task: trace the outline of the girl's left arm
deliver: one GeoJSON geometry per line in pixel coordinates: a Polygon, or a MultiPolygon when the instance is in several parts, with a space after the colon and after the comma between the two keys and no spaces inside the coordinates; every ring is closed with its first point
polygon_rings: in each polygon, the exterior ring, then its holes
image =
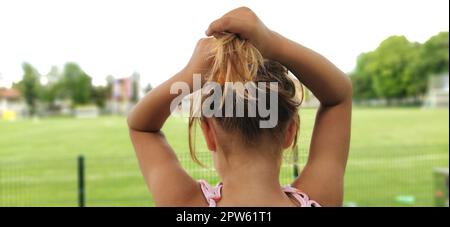
{"type": "Polygon", "coordinates": [[[193,178],[188,175],[179,162],[174,151],[167,141],[161,129],[170,114],[171,101],[182,94],[171,94],[171,86],[175,83],[182,82],[188,85],[192,92],[193,74],[206,72],[208,61],[207,62],[208,46],[212,39],[202,39],[199,42],[190,61],[186,67],[174,76],[149,92],[133,109],[128,117],[129,134],[139,161],[140,168],[149,189],[157,206],[197,206],[201,205],[202,197],[199,185],[193,178]]]}

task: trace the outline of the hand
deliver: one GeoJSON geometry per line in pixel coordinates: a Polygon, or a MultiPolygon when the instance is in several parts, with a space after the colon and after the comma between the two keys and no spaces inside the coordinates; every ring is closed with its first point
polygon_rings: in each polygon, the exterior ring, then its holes
{"type": "Polygon", "coordinates": [[[249,40],[261,53],[265,58],[271,58],[273,54],[273,40],[275,36],[273,32],[264,25],[263,23],[252,10],[246,7],[243,7],[232,10],[220,18],[211,23],[209,27],[206,32],[206,36],[220,36],[221,33],[226,32],[238,34],[242,38],[249,40]]]}
{"type": "Polygon", "coordinates": [[[213,56],[211,52],[213,42],[215,41],[214,38],[203,38],[198,41],[190,60],[187,65],[183,70],[184,72],[190,76],[194,74],[202,74],[202,77],[207,73],[211,66],[213,58],[213,56]]]}

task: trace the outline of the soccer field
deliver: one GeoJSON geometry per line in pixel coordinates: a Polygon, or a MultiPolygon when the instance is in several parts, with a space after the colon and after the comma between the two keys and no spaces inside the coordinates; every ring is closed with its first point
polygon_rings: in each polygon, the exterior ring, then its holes
{"type": "MultiPolygon", "coordinates": [[[[95,119],[83,119],[59,118],[10,122],[0,121],[0,206],[77,206],[77,155],[84,155],[86,162],[86,206],[151,206],[152,202],[139,171],[128,135],[125,117],[102,117],[95,119]]],[[[432,170],[436,167],[448,167],[449,155],[449,114],[448,109],[431,110],[412,108],[357,109],[353,110],[352,142],[345,183],[345,201],[347,205],[368,206],[433,206],[433,185],[432,170]]],[[[195,178],[204,178],[214,184],[218,180],[211,168],[204,169],[194,164],[189,157],[187,134],[187,119],[172,117],[165,126],[164,131],[169,141],[177,152],[182,163],[195,178]]],[[[304,108],[301,112],[301,130],[299,142],[300,146],[301,161],[305,162],[314,119],[315,110],[304,108]]],[[[287,152],[280,183],[287,184],[292,180],[292,166],[287,152]]],[[[208,154],[198,133],[198,149],[204,162],[209,163],[208,154]]]]}

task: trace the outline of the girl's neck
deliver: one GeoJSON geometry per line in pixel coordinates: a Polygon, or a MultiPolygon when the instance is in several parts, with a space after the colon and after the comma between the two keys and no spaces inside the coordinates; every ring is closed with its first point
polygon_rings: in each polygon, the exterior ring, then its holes
{"type": "Polygon", "coordinates": [[[235,156],[234,160],[229,160],[221,172],[221,176],[223,185],[222,192],[222,199],[219,205],[228,206],[225,204],[233,204],[233,206],[273,206],[290,204],[289,199],[282,190],[279,182],[280,162],[275,159],[270,159],[266,157],[252,157],[246,158],[241,156],[237,161],[235,156]]]}

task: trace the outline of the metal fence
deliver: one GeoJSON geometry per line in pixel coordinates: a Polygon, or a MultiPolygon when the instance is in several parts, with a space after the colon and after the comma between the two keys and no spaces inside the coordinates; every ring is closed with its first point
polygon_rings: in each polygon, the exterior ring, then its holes
{"type": "MultiPolygon", "coordinates": [[[[153,202],[140,172],[136,158],[130,154],[126,156],[88,156],[32,159],[0,160],[0,206],[153,206],[153,202]]],[[[201,167],[194,163],[187,153],[177,155],[180,161],[190,175],[197,179],[203,179],[215,185],[219,180],[212,166],[210,155],[204,152],[199,152],[198,157],[208,168],[201,167]]],[[[284,161],[279,181],[283,184],[287,184],[294,179],[294,173],[291,155],[287,155],[284,161]]]]}
{"type": "MultiPolygon", "coordinates": [[[[128,155],[101,156],[87,155],[83,158],[77,157],[54,157],[31,159],[26,157],[6,160],[0,160],[0,206],[154,206],[152,198],[146,187],[145,183],[139,169],[137,161],[133,154],[129,151],[128,155]]],[[[423,206],[448,205],[448,166],[446,175],[436,175],[432,168],[425,168],[421,166],[434,160],[427,156],[409,156],[402,158],[382,159],[362,159],[355,154],[348,162],[346,174],[344,206],[423,206]]],[[[202,168],[193,162],[187,152],[178,154],[180,161],[189,174],[196,179],[204,179],[214,185],[220,180],[212,167],[211,155],[206,152],[199,152],[198,157],[201,162],[206,164],[208,168],[202,168]]],[[[307,159],[306,154],[296,157],[294,152],[289,151],[285,153],[280,176],[280,183],[284,185],[291,183],[296,174],[294,163],[298,158],[300,168],[307,159]]]]}

